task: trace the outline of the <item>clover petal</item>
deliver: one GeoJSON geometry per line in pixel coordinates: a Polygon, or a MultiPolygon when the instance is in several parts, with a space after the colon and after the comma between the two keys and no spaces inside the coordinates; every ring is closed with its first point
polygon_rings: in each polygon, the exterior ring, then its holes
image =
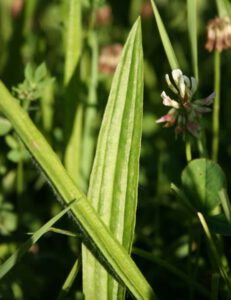
{"type": "Polygon", "coordinates": [[[163,91],[161,94],[161,96],[163,100],[163,105],[172,107],[178,109],[180,107],[178,102],[174,100],[173,100],[163,91]]]}

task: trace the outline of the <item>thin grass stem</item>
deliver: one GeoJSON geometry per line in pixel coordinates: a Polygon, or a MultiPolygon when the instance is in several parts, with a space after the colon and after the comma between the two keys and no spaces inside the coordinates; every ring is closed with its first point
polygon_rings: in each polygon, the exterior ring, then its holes
{"type": "Polygon", "coordinates": [[[190,141],[188,140],[186,140],[185,147],[185,149],[186,159],[188,163],[192,160],[191,145],[190,141]]]}
{"type": "Polygon", "coordinates": [[[66,299],[71,288],[78,274],[81,267],[81,256],[79,256],[75,262],[68,275],[66,279],[58,296],[57,300],[62,300],[66,299]]]}
{"type": "Polygon", "coordinates": [[[206,139],[205,132],[206,131],[202,130],[197,141],[197,144],[199,155],[201,158],[208,158],[208,153],[206,145],[206,139]]]}
{"type": "Polygon", "coordinates": [[[206,288],[205,288],[200,284],[195,281],[190,277],[182,271],[177,268],[165,260],[162,259],[157,257],[152,253],[136,248],[133,248],[133,253],[150,261],[157,264],[166,270],[170,272],[180,279],[188,284],[189,286],[194,288],[195,289],[207,298],[209,298],[209,293],[206,288]]]}
{"type": "Polygon", "coordinates": [[[214,87],[216,94],[214,102],[213,111],[213,131],[212,150],[212,160],[216,162],[217,162],[218,158],[219,144],[219,126],[220,128],[219,122],[220,102],[220,81],[221,77],[220,70],[220,63],[221,65],[220,58],[220,54],[216,49],[214,57],[214,68],[215,66],[214,72],[215,76],[214,87]]]}
{"type": "Polygon", "coordinates": [[[212,273],[212,278],[211,293],[211,300],[218,300],[219,284],[220,275],[218,273],[214,273],[213,275],[212,273]]]}
{"type": "Polygon", "coordinates": [[[201,212],[197,212],[197,215],[202,226],[205,234],[207,238],[210,249],[220,274],[224,280],[227,285],[230,290],[231,288],[231,284],[230,279],[220,259],[220,255],[219,254],[216,246],[210,231],[206,221],[202,213],[201,212]]]}

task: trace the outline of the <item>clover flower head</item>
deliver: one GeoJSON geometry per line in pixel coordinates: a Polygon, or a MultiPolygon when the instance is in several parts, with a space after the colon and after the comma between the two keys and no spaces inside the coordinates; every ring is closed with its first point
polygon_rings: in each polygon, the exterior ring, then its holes
{"type": "Polygon", "coordinates": [[[99,64],[98,67],[100,71],[101,72],[105,74],[113,74],[115,71],[120,59],[121,53],[122,55],[123,46],[120,44],[116,43],[108,46],[103,47],[100,52],[99,60],[99,64]]]}
{"type": "Polygon", "coordinates": [[[108,5],[104,5],[102,6],[96,10],[96,24],[99,26],[105,26],[109,25],[112,21],[113,18],[112,11],[111,7],[108,5]]]}
{"type": "Polygon", "coordinates": [[[221,52],[225,49],[227,49],[231,47],[231,22],[229,18],[227,17],[216,17],[209,22],[207,28],[207,41],[205,45],[205,47],[210,53],[214,48],[218,51],[221,52]]]}
{"type": "Polygon", "coordinates": [[[165,76],[166,81],[170,89],[176,96],[176,100],[170,98],[164,91],[160,94],[163,100],[163,105],[166,106],[171,107],[167,114],[158,119],[155,123],[165,123],[164,127],[170,127],[176,125],[175,130],[176,134],[189,132],[191,134],[195,137],[197,137],[199,133],[200,129],[200,119],[202,114],[212,111],[208,106],[212,104],[215,97],[214,91],[211,95],[203,99],[193,100],[192,98],[195,93],[197,89],[197,80],[193,77],[188,77],[184,75],[180,69],[176,69],[172,71],[171,78],[167,73],[165,76]]]}

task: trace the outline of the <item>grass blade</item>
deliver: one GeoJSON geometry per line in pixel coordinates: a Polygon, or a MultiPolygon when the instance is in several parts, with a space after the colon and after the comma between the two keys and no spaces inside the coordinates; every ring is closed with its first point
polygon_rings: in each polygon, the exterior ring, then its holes
{"type": "MultiPolygon", "coordinates": [[[[115,237],[125,248],[130,254],[134,231],[135,219],[137,202],[138,172],[141,135],[143,93],[143,60],[141,34],[140,21],[138,20],[135,24],[126,42],[120,62],[114,77],[111,90],[100,131],[95,158],[90,181],[88,196],[106,224],[115,237]]],[[[84,292],[86,299],[122,299],[125,291],[118,283],[92,255],[84,246],[83,249],[83,280],[84,292]]]]}
{"type": "Polygon", "coordinates": [[[150,0],[152,5],[153,10],[157,25],[160,35],[165,52],[171,68],[174,69],[179,68],[179,64],[177,60],[176,56],[169,38],[163,22],[160,15],[154,0],[150,0]]]}
{"type": "Polygon", "coordinates": [[[64,82],[65,86],[67,86],[72,78],[77,68],[81,52],[82,44],[82,38],[81,15],[81,1],[77,0],[70,0],[69,2],[68,17],[67,29],[66,50],[65,64],[64,77],[64,82]]]}
{"type": "Polygon", "coordinates": [[[63,285],[58,297],[57,300],[63,300],[68,299],[68,293],[70,289],[73,284],[75,279],[79,272],[81,265],[81,255],[75,262],[63,285]]]}
{"type": "Polygon", "coordinates": [[[212,142],[212,158],[216,163],[218,160],[219,153],[220,135],[220,107],[221,79],[221,53],[216,50],[215,49],[214,56],[214,90],[216,93],[213,106],[212,129],[213,133],[212,142]]]}
{"type": "Polygon", "coordinates": [[[67,38],[66,41],[66,52],[64,72],[64,83],[66,92],[65,107],[65,136],[67,144],[66,149],[64,160],[66,168],[70,175],[74,180],[76,182],[79,176],[79,170],[80,158],[79,160],[81,138],[82,124],[82,105],[78,99],[78,90],[79,86],[78,81],[79,74],[78,68],[79,60],[81,52],[82,44],[81,10],[81,1],[77,0],[70,0],[68,6],[67,38]]]}
{"type": "Polygon", "coordinates": [[[205,234],[212,254],[213,254],[213,257],[214,261],[216,264],[221,276],[229,289],[231,288],[231,282],[230,277],[227,272],[227,266],[225,267],[219,252],[213,238],[209,228],[205,219],[202,213],[201,212],[197,212],[197,215],[205,234]]]}
{"type": "Polygon", "coordinates": [[[167,271],[173,274],[174,276],[179,278],[180,280],[185,282],[189,286],[193,287],[205,297],[209,299],[210,294],[209,294],[208,290],[204,288],[204,286],[199,283],[198,283],[192,279],[189,275],[185,273],[178,268],[173,265],[165,260],[158,257],[152,253],[150,253],[141,249],[135,248],[131,251],[135,254],[160,266],[167,271]]]}
{"type": "Polygon", "coordinates": [[[197,37],[197,0],[187,0],[187,10],[188,28],[189,36],[191,49],[194,75],[197,81],[198,81],[198,56],[197,37]]]}
{"type": "Polygon", "coordinates": [[[28,251],[32,245],[36,243],[45,233],[49,231],[52,226],[66,213],[68,212],[73,204],[74,201],[68,205],[68,207],[63,210],[51,219],[46,223],[29,238],[16,252],[7,259],[4,263],[0,265],[0,279],[6,275],[18,262],[22,257],[28,251]]]}
{"type": "MultiPolygon", "coordinates": [[[[98,45],[97,34],[95,30],[91,30],[89,33],[88,41],[90,49],[91,55],[90,69],[90,74],[85,75],[90,76],[90,80],[88,79],[84,79],[87,81],[89,80],[88,95],[87,103],[84,108],[84,124],[81,149],[82,149],[80,172],[82,181],[81,186],[85,192],[87,191],[89,184],[89,179],[93,161],[95,148],[96,140],[94,133],[96,129],[95,126],[97,115],[97,97],[98,75],[98,45]]],[[[85,65],[89,62],[83,60],[83,68],[87,69],[85,65]]]]}
{"type": "Polygon", "coordinates": [[[231,224],[231,206],[227,191],[227,190],[223,188],[219,192],[219,196],[223,210],[225,215],[228,222],[229,223],[231,224]]]}
{"type": "Polygon", "coordinates": [[[230,19],[231,17],[231,6],[229,1],[225,0],[216,0],[217,7],[218,11],[219,17],[227,17],[227,15],[230,19]]]}

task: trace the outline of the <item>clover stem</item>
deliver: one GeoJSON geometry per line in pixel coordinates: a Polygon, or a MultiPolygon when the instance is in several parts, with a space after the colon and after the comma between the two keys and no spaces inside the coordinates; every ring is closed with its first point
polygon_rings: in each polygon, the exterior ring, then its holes
{"type": "Polygon", "coordinates": [[[185,149],[186,159],[188,163],[192,160],[191,145],[190,140],[188,139],[186,139],[185,145],[185,149]]]}
{"type": "Polygon", "coordinates": [[[204,157],[207,158],[208,156],[206,144],[206,138],[204,130],[202,128],[202,130],[197,141],[198,152],[199,152],[200,157],[204,157]]]}
{"type": "Polygon", "coordinates": [[[219,122],[220,102],[220,76],[221,78],[220,69],[220,54],[216,49],[214,57],[214,68],[215,74],[214,87],[216,93],[214,102],[213,111],[213,131],[212,150],[212,160],[216,162],[217,162],[218,158],[219,142],[219,122]]]}
{"type": "Polygon", "coordinates": [[[201,212],[197,212],[197,216],[200,222],[207,239],[210,250],[213,255],[214,261],[217,266],[219,272],[222,278],[223,278],[229,289],[231,288],[231,283],[230,278],[221,260],[221,257],[214,240],[207,223],[202,213],[201,212]]]}

